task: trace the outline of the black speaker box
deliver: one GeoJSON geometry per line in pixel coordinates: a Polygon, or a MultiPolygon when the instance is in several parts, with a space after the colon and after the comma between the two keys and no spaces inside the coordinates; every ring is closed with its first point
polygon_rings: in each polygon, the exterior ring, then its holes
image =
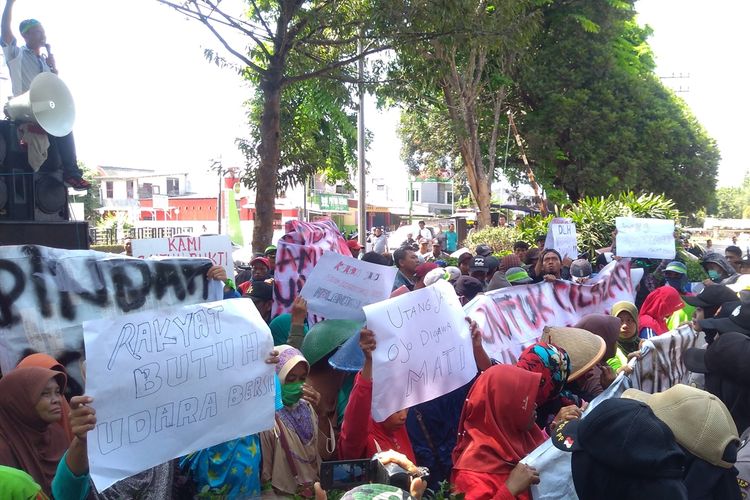
{"type": "Polygon", "coordinates": [[[0,128],[0,221],[35,221],[54,222],[69,220],[67,189],[63,183],[60,157],[54,139],[51,138],[47,159],[35,173],[28,164],[26,150],[21,147],[18,138],[16,124],[6,120],[1,120],[0,128]]]}
{"type": "Polygon", "coordinates": [[[39,245],[67,249],[89,249],[88,222],[74,222],[70,221],[58,222],[11,221],[0,221],[0,245],[39,245]]]}

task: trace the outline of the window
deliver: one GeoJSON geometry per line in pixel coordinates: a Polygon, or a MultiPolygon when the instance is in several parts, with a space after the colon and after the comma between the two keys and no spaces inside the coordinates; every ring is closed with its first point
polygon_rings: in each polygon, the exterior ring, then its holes
{"type": "Polygon", "coordinates": [[[179,178],[167,178],[166,182],[167,196],[175,196],[179,195],[179,178]]]}
{"type": "Polygon", "coordinates": [[[106,181],[105,184],[105,189],[106,191],[105,196],[108,200],[113,198],[113,181],[106,181]]]}
{"type": "Polygon", "coordinates": [[[130,180],[126,180],[126,195],[128,199],[132,199],[134,196],[134,181],[130,180]]]}
{"type": "Polygon", "coordinates": [[[451,191],[447,191],[445,194],[445,203],[448,204],[453,204],[453,192],[451,191]]]}
{"type": "Polygon", "coordinates": [[[415,202],[419,202],[420,200],[420,191],[417,189],[414,189],[410,190],[410,197],[409,194],[409,190],[407,194],[409,198],[409,201],[415,202]]]}
{"type": "Polygon", "coordinates": [[[381,184],[379,184],[376,186],[376,190],[379,191],[384,191],[385,189],[385,185],[381,184]]]}

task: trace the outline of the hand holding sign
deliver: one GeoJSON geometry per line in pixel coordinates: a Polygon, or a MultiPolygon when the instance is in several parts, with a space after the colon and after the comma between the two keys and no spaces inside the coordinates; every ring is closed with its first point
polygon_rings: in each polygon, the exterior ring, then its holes
{"type": "Polygon", "coordinates": [[[476,365],[473,358],[473,348],[469,325],[453,288],[448,282],[440,281],[432,286],[365,307],[368,329],[362,331],[360,343],[367,356],[372,351],[372,371],[373,385],[372,414],[374,419],[379,422],[396,412],[443,395],[469,382],[477,374],[476,365]],[[377,344],[371,336],[373,331],[377,336],[377,344]]]}
{"type": "Polygon", "coordinates": [[[550,221],[547,236],[545,243],[545,248],[556,249],[561,256],[563,260],[567,258],[572,259],[578,259],[576,226],[570,219],[564,218],[555,218],[550,221]]]}

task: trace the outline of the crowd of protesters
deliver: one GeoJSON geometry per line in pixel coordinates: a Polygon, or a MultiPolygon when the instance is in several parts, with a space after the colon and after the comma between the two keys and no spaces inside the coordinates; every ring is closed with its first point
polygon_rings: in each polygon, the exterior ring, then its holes
{"type": "MultiPolygon", "coordinates": [[[[410,485],[364,484],[346,493],[344,498],[428,498],[438,490],[469,499],[529,499],[532,486],[545,481],[545,475],[522,460],[549,438],[558,449],[571,453],[570,478],[580,499],[741,499],[750,492],[750,453],[743,447],[750,431],[750,299],[737,285],[747,267],[737,246],[728,247],[724,255],[706,251],[699,259],[709,279],[697,286],[688,282],[686,261],[632,260],[632,266],[644,269],[633,302],[618,302],[605,314],[587,314],[572,326],[548,325],[541,339],[525,348],[514,364],[498,363],[485,352],[480,327],[468,317],[477,375],[470,383],[438,398],[396,412],[380,423],[372,419],[372,356],[379,333],[350,320],[325,320],[309,325],[305,299],[296,298],[290,312],[272,317],[276,247],[269,246],[230,278],[219,265],[209,269],[208,278],[223,282],[225,300],[248,296],[270,328],[276,346],[265,361],[274,365],[277,376],[276,416],[271,430],[215,445],[142,472],[98,493],[89,480],[85,436],[96,427],[96,401],[85,395],[71,395],[65,368],[47,354],[31,354],[0,379],[0,499],[161,498],[327,498],[320,484],[322,463],[379,457],[381,463],[394,463],[409,473],[410,485]],[[655,395],[627,389],[620,398],[606,399],[587,413],[587,407],[641,356],[643,343],[686,324],[705,339],[705,347],[687,349],[681,362],[692,372],[692,385],[677,385],[655,395]],[[351,337],[357,337],[365,363],[356,374],[337,369],[330,359],[351,337]]],[[[457,243],[453,226],[439,240],[420,222],[420,229],[391,254],[381,229],[371,232],[368,252],[353,239],[346,243],[353,256],[374,264],[397,267],[393,296],[448,281],[463,304],[494,290],[559,281],[586,286],[617,255],[616,240],[595,259],[566,259],[540,241],[515,243],[511,253],[497,256],[487,244],[455,255],[457,243]]]]}

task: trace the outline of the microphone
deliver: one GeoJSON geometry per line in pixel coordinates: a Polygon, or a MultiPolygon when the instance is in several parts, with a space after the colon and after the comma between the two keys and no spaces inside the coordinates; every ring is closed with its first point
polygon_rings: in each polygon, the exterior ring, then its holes
{"type": "Polygon", "coordinates": [[[51,71],[55,73],[56,69],[54,66],[54,64],[50,64],[50,59],[54,60],[53,57],[51,50],[51,46],[49,43],[45,43],[45,48],[47,53],[46,60],[47,63],[50,68],[51,71]]]}

